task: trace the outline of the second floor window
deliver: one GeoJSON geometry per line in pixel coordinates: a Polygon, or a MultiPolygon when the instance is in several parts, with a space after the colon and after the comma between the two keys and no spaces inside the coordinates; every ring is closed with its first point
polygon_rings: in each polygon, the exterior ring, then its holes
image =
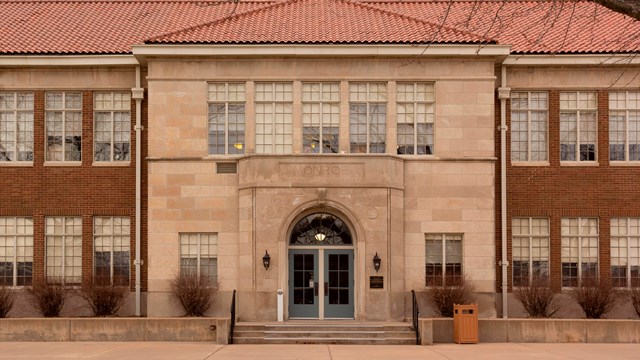
{"type": "Polygon", "coordinates": [[[288,154],[292,153],[293,123],[293,96],[291,83],[255,83],[255,103],[256,115],[255,119],[256,153],[277,154],[288,154]]]}
{"type": "Polygon", "coordinates": [[[597,96],[596,92],[560,92],[560,161],[596,161],[597,141],[597,120],[596,116],[597,106],[597,96]]]}
{"type": "Polygon", "coordinates": [[[398,145],[397,154],[409,154],[428,155],[433,154],[434,138],[434,104],[435,100],[434,85],[430,83],[397,83],[397,131],[398,145]]]}
{"type": "Polygon", "coordinates": [[[548,161],[547,153],[548,141],[547,135],[548,113],[548,94],[545,92],[511,92],[511,160],[515,162],[522,161],[548,161]]]}
{"type": "Polygon", "coordinates": [[[94,161],[130,161],[131,133],[131,94],[127,92],[96,92],[94,100],[94,161]]]}
{"type": "Polygon", "coordinates": [[[610,161],[640,161],[640,92],[611,92],[609,95],[609,131],[610,161]]]}
{"type": "Polygon", "coordinates": [[[82,93],[78,92],[46,92],[45,97],[46,144],[46,161],[81,161],[82,131],[82,93]]]}
{"type": "Polygon", "coordinates": [[[208,154],[244,154],[245,149],[245,105],[246,99],[244,83],[210,83],[208,87],[208,154]]]}
{"type": "Polygon", "coordinates": [[[387,97],[387,87],[386,83],[351,83],[349,86],[350,112],[349,116],[350,120],[350,153],[385,153],[386,135],[387,97]]]}
{"type": "Polygon", "coordinates": [[[11,161],[33,161],[34,133],[34,98],[33,93],[23,92],[0,92],[0,162],[11,161]]]}
{"type": "Polygon", "coordinates": [[[302,111],[303,133],[303,153],[339,153],[339,134],[340,112],[340,83],[302,83],[302,111]]]}

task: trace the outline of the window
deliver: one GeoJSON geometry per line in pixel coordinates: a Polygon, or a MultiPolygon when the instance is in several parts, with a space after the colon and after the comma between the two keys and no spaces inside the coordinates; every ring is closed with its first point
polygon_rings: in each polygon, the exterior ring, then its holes
{"type": "Polygon", "coordinates": [[[0,92],[0,162],[15,161],[33,161],[34,133],[34,98],[33,93],[21,92],[0,92]]]}
{"type": "Polygon", "coordinates": [[[45,96],[46,146],[46,161],[81,161],[82,116],[82,93],[76,92],[47,92],[45,96]]]}
{"type": "Polygon", "coordinates": [[[561,251],[562,273],[562,287],[578,287],[587,284],[591,284],[597,279],[598,273],[598,218],[563,218],[561,221],[561,251]]]}
{"type": "Polygon", "coordinates": [[[617,287],[640,287],[640,218],[612,218],[610,227],[611,241],[611,274],[612,286],[617,287]]]}
{"type": "Polygon", "coordinates": [[[426,266],[426,286],[435,286],[459,284],[462,279],[462,234],[425,234],[426,244],[425,250],[426,266]]]}
{"type": "Polygon", "coordinates": [[[218,241],[217,234],[213,233],[199,233],[195,234],[180,234],[180,264],[181,274],[196,274],[199,276],[205,276],[210,278],[213,282],[217,282],[217,255],[218,241]]]}
{"type": "Polygon", "coordinates": [[[94,235],[94,278],[97,283],[102,284],[114,284],[123,285],[129,283],[130,255],[130,217],[95,217],[93,229],[94,235]]]}
{"type": "Polygon", "coordinates": [[[548,114],[548,94],[545,92],[511,92],[511,160],[515,162],[520,161],[548,161],[548,156],[547,152],[548,144],[547,132],[548,114]]]}
{"type": "Polygon", "coordinates": [[[255,83],[256,135],[256,153],[275,153],[279,154],[288,153],[292,153],[292,137],[293,129],[292,120],[293,96],[291,83],[255,83]]]}
{"type": "Polygon", "coordinates": [[[428,83],[397,83],[397,143],[397,154],[433,154],[434,138],[434,105],[435,99],[434,84],[428,83]]]}
{"type": "Polygon", "coordinates": [[[339,83],[302,83],[302,111],[303,133],[303,153],[339,153],[339,134],[340,112],[340,88],[339,83]]]}
{"type": "Polygon", "coordinates": [[[528,286],[535,279],[548,279],[549,267],[549,220],[545,218],[512,218],[512,260],[513,286],[528,286]]]}
{"type": "Polygon", "coordinates": [[[610,161],[640,161],[640,92],[613,92],[609,94],[609,127],[610,161]]]}
{"type": "Polygon", "coordinates": [[[0,217],[0,286],[27,286],[32,284],[33,262],[33,219],[26,217],[0,217]]]}
{"type": "Polygon", "coordinates": [[[82,217],[45,217],[46,266],[46,276],[50,279],[63,282],[66,284],[77,284],[81,283],[82,268],[82,217]]]}
{"type": "Polygon", "coordinates": [[[208,104],[209,154],[244,154],[245,140],[245,104],[246,100],[244,83],[210,83],[208,86],[208,104]]]}
{"type": "Polygon", "coordinates": [[[94,100],[94,132],[94,161],[130,161],[131,111],[131,94],[127,92],[96,92],[94,100]]]}
{"type": "Polygon", "coordinates": [[[561,161],[596,161],[597,126],[596,112],[597,108],[597,101],[596,92],[560,92],[560,157],[561,161]]]}
{"type": "Polygon", "coordinates": [[[351,83],[349,96],[350,98],[350,153],[385,153],[386,133],[386,115],[387,85],[384,83],[351,83]]]}

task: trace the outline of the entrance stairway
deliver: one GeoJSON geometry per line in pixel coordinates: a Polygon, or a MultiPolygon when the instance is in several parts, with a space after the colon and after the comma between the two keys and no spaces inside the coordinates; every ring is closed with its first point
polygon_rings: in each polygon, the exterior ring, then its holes
{"type": "Polygon", "coordinates": [[[408,323],[396,322],[368,322],[346,321],[289,321],[284,323],[264,323],[242,322],[236,323],[234,334],[234,344],[360,344],[373,345],[377,344],[386,345],[416,345],[415,333],[408,323]]]}

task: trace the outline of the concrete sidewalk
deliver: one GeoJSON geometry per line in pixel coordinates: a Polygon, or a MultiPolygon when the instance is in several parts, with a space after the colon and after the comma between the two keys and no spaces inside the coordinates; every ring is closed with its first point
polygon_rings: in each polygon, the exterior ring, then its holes
{"type": "Polygon", "coordinates": [[[459,360],[465,359],[482,360],[524,360],[533,359],[558,360],[562,359],[599,360],[640,359],[640,344],[482,344],[472,345],[440,344],[433,346],[327,345],[222,345],[204,343],[132,342],[2,342],[0,346],[0,359],[106,359],[129,360],[151,359],[156,360],[224,360],[247,359],[270,360],[353,360],[357,359],[374,360],[390,359],[395,360],[440,359],[459,360]]]}

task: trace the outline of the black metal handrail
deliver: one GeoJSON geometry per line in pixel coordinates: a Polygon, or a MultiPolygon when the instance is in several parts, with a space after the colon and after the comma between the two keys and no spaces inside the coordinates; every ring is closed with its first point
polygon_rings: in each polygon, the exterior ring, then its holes
{"type": "Polygon", "coordinates": [[[236,308],[235,304],[236,300],[236,291],[234,288],[233,292],[230,310],[230,320],[228,338],[228,344],[233,344],[234,338],[234,331],[236,319],[236,308]]]}
{"type": "Polygon", "coordinates": [[[419,325],[418,321],[419,317],[419,309],[417,300],[415,290],[411,290],[412,296],[412,325],[414,332],[415,330],[416,338],[416,345],[421,345],[420,336],[419,325]]]}

